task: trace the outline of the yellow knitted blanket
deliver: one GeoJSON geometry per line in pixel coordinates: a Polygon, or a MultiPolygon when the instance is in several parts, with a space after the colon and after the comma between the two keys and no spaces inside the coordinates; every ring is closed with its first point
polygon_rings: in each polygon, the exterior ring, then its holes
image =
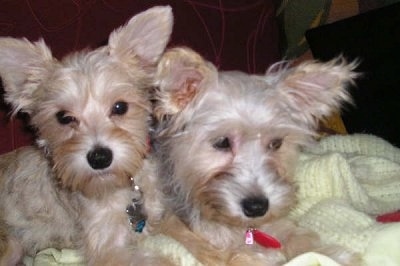
{"type": "MultiPolygon", "coordinates": [[[[299,203],[289,215],[303,226],[317,231],[325,242],[342,245],[362,254],[365,266],[380,265],[391,266],[400,265],[400,223],[382,224],[375,221],[376,215],[394,211],[400,209],[400,150],[381,139],[374,136],[358,134],[360,135],[331,136],[326,137],[314,146],[302,152],[298,166],[296,177],[299,187],[299,203]]],[[[180,244],[164,236],[156,236],[142,243],[145,247],[158,250],[164,254],[173,258],[182,265],[200,265],[180,244]]],[[[35,258],[26,258],[25,265],[59,265],[82,266],[82,261],[75,251],[47,249],[38,254],[35,258]]],[[[305,253],[288,262],[285,266],[334,266],[339,265],[328,258],[316,253],[305,253]]]]}
{"type": "Polygon", "coordinates": [[[296,180],[299,186],[298,198],[300,203],[292,210],[291,217],[298,221],[300,225],[317,231],[325,242],[340,244],[364,255],[365,265],[400,265],[400,223],[386,224],[381,224],[375,221],[375,216],[381,214],[395,211],[400,209],[400,150],[379,138],[371,135],[355,134],[357,135],[332,136],[322,139],[317,145],[302,153],[296,173],[296,180]]]}

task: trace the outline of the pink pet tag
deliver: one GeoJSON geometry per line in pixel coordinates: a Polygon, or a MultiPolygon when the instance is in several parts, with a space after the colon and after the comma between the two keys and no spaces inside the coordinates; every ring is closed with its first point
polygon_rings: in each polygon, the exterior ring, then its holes
{"type": "Polygon", "coordinates": [[[248,229],[246,232],[245,239],[245,243],[249,245],[254,243],[254,241],[260,245],[267,248],[281,248],[281,243],[275,238],[263,232],[256,229],[248,229]]]}
{"type": "Polygon", "coordinates": [[[254,240],[252,231],[253,230],[249,229],[246,231],[245,238],[245,243],[246,245],[250,245],[254,244],[254,240]]]}

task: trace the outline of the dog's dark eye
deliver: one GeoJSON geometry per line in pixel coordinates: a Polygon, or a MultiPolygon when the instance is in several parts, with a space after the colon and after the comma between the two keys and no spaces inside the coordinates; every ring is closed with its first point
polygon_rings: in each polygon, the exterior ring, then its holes
{"type": "Polygon", "coordinates": [[[127,103],[123,101],[117,101],[113,106],[111,112],[112,115],[121,115],[125,114],[128,110],[128,103],[127,103]]]}
{"type": "Polygon", "coordinates": [[[231,148],[231,142],[229,138],[227,137],[220,137],[213,143],[213,147],[216,149],[221,150],[230,150],[231,148]]]}
{"type": "Polygon", "coordinates": [[[66,111],[60,111],[56,113],[56,117],[58,122],[62,125],[66,125],[76,121],[76,118],[72,116],[66,114],[66,111]]]}
{"type": "Polygon", "coordinates": [[[269,142],[267,148],[269,149],[267,150],[271,150],[273,151],[278,150],[281,146],[283,142],[283,139],[281,138],[276,138],[274,139],[273,139],[269,142]]]}

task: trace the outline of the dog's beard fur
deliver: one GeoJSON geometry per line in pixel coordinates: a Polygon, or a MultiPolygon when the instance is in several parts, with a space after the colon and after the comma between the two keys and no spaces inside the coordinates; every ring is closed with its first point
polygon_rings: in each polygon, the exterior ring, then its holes
{"type": "MultiPolygon", "coordinates": [[[[275,66],[265,75],[249,75],[239,72],[218,72],[214,67],[188,48],[174,48],[165,53],[158,69],[155,114],[159,122],[159,127],[156,135],[158,151],[159,175],[170,210],[182,220],[193,232],[219,249],[240,253],[244,246],[244,234],[247,228],[266,229],[283,242],[289,256],[307,250],[310,241],[301,230],[283,220],[295,203],[296,186],[293,182],[293,173],[300,148],[313,142],[318,121],[337,109],[345,102],[351,102],[345,86],[357,76],[353,71],[355,64],[349,64],[342,58],[327,63],[309,62],[291,69],[281,64],[275,66]],[[284,243],[297,234],[299,247],[284,243]]],[[[282,263],[280,256],[262,257],[266,263],[282,263]]],[[[259,253],[269,254],[270,250],[259,253]]]]}
{"type": "MultiPolygon", "coordinates": [[[[37,142],[42,151],[32,148],[25,148],[1,157],[0,202],[0,264],[18,260],[21,252],[33,255],[39,250],[47,247],[64,248],[82,247],[88,265],[129,265],[133,263],[143,263],[128,246],[134,242],[125,209],[127,205],[132,203],[132,177],[137,185],[152,191],[152,166],[146,160],[149,119],[151,110],[149,92],[157,63],[167,44],[172,30],[172,15],[170,7],[155,7],[133,17],[127,24],[112,32],[107,45],[94,50],[88,50],[72,54],[60,61],[54,58],[42,39],[33,43],[25,39],[0,38],[0,75],[3,81],[6,101],[12,105],[15,113],[22,111],[29,114],[31,124],[37,131],[37,142]]],[[[147,202],[144,194],[145,206],[153,206],[153,202],[147,202]]],[[[148,198],[156,199],[151,193],[148,198]]],[[[147,256],[145,251],[142,257],[147,256]]]]}

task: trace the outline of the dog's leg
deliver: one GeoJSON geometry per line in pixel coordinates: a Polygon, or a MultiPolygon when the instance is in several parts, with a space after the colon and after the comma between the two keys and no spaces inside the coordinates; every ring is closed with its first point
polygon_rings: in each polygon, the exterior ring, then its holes
{"type": "Polygon", "coordinates": [[[4,266],[17,265],[21,260],[23,253],[22,247],[19,244],[16,240],[7,234],[7,230],[6,225],[2,219],[0,217],[0,266],[4,266]]]}
{"type": "Polygon", "coordinates": [[[126,204],[130,202],[132,197],[130,189],[118,192],[100,201],[92,200],[86,200],[81,223],[83,227],[83,241],[82,245],[84,256],[87,260],[87,265],[92,266],[113,266],[117,265],[121,266],[134,265],[169,265],[168,260],[157,254],[152,253],[151,251],[141,250],[136,245],[140,238],[145,237],[144,234],[136,233],[132,230],[125,210],[126,204]]]}
{"type": "MultiPolygon", "coordinates": [[[[123,233],[124,229],[118,232],[116,232],[114,236],[105,236],[104,243],[95,243],[91,240],[85,245],[86,249],[85,252],[88,263],[89,266],[113,266],[117,265],[122,266],[129,266],[142,265],[157,266],[161,265],[166,266],[174,266],[174,264],[167,258],[150,251],[136,247],[135,243],[128,243],[125,238],[134,233],[128,230],[123,233]]],[[[111,230],[108,226],[99,230],[111,230]]]]}
{"type": "Polygon", "coordinates": [[[271,230],[276,232],[281,231],[280,234],[283,240],[284,246],[284,251],[286,255],[289,259],[293,258],[303,253],[308,252],[316,252],[327,256],[334,260],[342,265],[361,265],[361,260],[360,255],[356,253],[342,247],[334,245],[329,245],[322,243],[318,234],[305,228],[297,226],[296,224],[291,222],[287,220],[282,220],[275,224],[276,228],[271,230]],[[280,230],[283,228],[287,229],[284,231],[280,230]]]}
{"type": "Polygon", "coordinates": [[[243,246],[240,250],[236,250],[236,252],[232,252],[233,256],[231,257],[226,265],[233,266],[241,266],[245,265],[258,266],[266,266],[264,265],[273,266],[280,266],[284,264],[286,260],[282,253],[276,251],[271,249],[267,251],[262,251],[249,247],[243,246]]]}
{"type": "Polygon", "coordinates": [[[160,225],[159,229],[162,234],[166,235],[174,239],[184,246],[198,261],[205,265],[230,265],[226,263],[229,261],[233,254],[226,250],[219,249],[197,235],[193,232],[177,217],[171,214],[162,221],[160,225]]]}
{"type": "Polygon", "coordinates": [[[267,265],[274,266],[281,266],[286,260],[284,256],[281,253],[271,249],[269,252],[264,250],[260,251],[259,249],[244,245],[237,249],[227,250],[229,249],[220,249],[212,245],[190,230],[180,219],[173,215],[170,215],[169,217],[163,220],[161,226],[159,227],[162,233],[174,239],[179,242],[200,262],[204,265],[214,266],[215,265],[220,266],[224,265],[235,266],[251,265],[252,266],[263,266],[267,265]]]}
{"type": "Polygon", "coordinates": [[[101,266],[135,266],[139,265],[154,266],[176,266],[172,261],[165,257],[160,256],[150,251],[138,248],[122,246],[118,247],[114,246],[115,247],[102,248],[103,252],[96,254],[91,258],[89,258],[88,265],[101,266]]]}

